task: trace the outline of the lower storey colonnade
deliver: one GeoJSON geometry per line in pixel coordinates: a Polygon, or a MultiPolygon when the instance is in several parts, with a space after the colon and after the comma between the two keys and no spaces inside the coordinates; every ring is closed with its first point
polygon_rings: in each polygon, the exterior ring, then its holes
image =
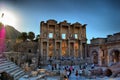
{"type": "Polygon", "coordinates": [[[49,60],[50,58],[60,60],[58,59],[65,58],[77,58],[84,59],[86,55],[85,54],[85,48],[86,50],[85,46],[86,44],[78,40],[74,41],[66,40],[59,41],[61,40],[56,40],[50,39],[52,40],[45,41],[41,41],[40,46],[40,53],[42,60],[49,60]]]}

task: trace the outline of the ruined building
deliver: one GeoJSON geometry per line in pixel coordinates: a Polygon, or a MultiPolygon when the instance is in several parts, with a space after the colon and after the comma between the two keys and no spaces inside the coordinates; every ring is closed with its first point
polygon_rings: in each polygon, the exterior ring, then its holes
{"type": "Polygon", "coordinates": [[[77,22],[73,24],[66,22],[68,21],[62,21],[64,22],[57,23],[57,21],[53,20],[49,20],[45,22],[43,20],[40,24],[40,42],[39,40],[40,44],[39,43],[40,51],[40,56],[42,60],[50,60],[48,59],[53,58],[57,60],[58,60],[64,57],[65,58],[69,58],[67,57],[71,58],[70,57],[75,59],[76,58],[85,59],[86,55],[86,45],[87,41],[86,36],[86,24],[83,25],[77,22]]]}
{"type": "Polygon", "coordinates": [[[91,44],[89,46],[89,54],[91,57],[91,59],[92,63],[102,66],[109,66],[115,63],[116,63],[120,62],[120,33],[116,33],[112,35],[108,35],[107,38],[94,38],[91,40],[91,44]]]}

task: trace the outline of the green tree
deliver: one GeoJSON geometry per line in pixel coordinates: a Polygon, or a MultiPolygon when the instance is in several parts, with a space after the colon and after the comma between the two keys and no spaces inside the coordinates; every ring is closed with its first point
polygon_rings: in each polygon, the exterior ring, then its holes
{"type": "Polygon", "coordinates": [[[19,38],[19,39],[23,39],[21,40],[25,41],[27,40],[27,33],[26,32],[22,32],[19,38]]]}
{"type": "Polygon", "coordinates": [[[28,40],[29,38],[32,42],[33,40],[35,37],[35,36],[34,32],[29,32],[28,35],[28,40]]]}
{"type": "Polygon", "coordinates": [[[40,35],[37,35],[35,40],[37,43],[40,37],[40,35]]]}

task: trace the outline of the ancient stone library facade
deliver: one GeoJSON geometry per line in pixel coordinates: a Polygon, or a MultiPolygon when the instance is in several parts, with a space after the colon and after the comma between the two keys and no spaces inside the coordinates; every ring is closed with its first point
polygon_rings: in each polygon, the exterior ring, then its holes
{"type": "Polygon", "coordinates": [[[59,59],[62,57],[67,58],[69,57],[74,58],[79,58],[84,59],[86,56],[86,40],[87,42],[86,35],[86,24],[83,25],[77,22],[73,24],[66,22],[68,21],[62,21],[64,22],[57,23],[57,21],[53,20],[49,20],[46,22],[42,21],[40,24],[40,53],[42,60],[49,60],[50,58],[59,59]]]}

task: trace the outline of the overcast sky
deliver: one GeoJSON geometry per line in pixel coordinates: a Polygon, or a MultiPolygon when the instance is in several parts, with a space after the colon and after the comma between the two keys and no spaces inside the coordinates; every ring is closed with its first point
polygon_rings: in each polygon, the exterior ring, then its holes
{"type": "Polygon", "coordinates": [[[26,32],[33,31],[36,35],[40,33],[40,21],[45,21],[50,19],[54,19],[59,22],[66,20],[70,23],[73,23],[78,22],[82,24],[88,24],[86,28],[88,41],[94,37],[105,37],[109,34],[114,34],[112,33],[120,32],[120,0],[0,0],[0,9],[5,8],[14,12],[14,14],[20,15],[19,16],[19,23],[16,25],[18,30],[22,32],[24,31],[26,32]]]}

